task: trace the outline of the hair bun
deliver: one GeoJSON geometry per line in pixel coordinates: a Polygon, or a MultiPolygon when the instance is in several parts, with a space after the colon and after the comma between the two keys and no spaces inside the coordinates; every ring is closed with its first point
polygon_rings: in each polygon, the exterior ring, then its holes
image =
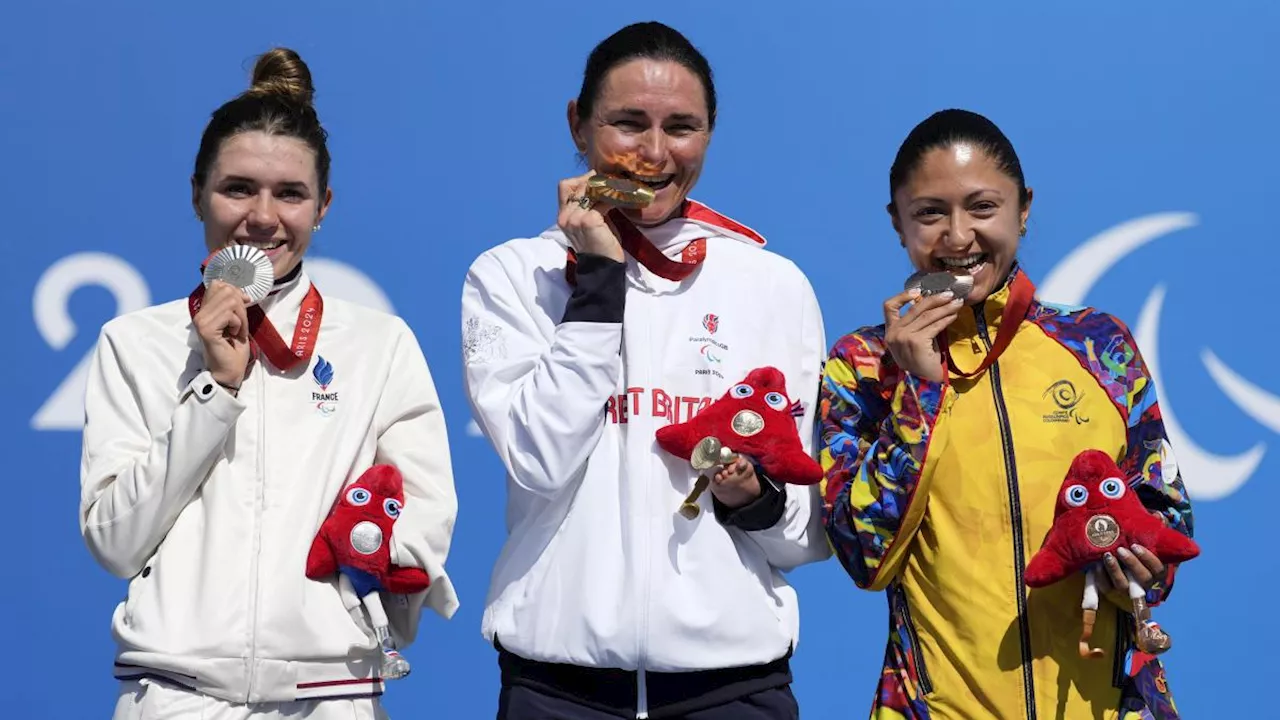
{"type": "Polygon", "coordinates": [[[289,48],[277,47],[262,54],[257,60],[253,69],[251,86],[246,94],[259,96],[274,95],[284,96],[306,105],[312,105],[314,94],[311,74],[307,65],[295,51],[289,48]]]}

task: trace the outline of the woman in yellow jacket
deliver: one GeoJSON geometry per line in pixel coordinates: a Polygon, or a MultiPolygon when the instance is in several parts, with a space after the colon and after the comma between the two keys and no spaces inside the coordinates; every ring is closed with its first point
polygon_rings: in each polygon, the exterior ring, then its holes
{"type": "Polygon", "coordinates": [[[885,324],[861,328],[837,341],[825,367],[821,403],[826,531],[839,559],[860,588],[886,592],[890,616],[889,639],[872,718],[1176,718],[1160,661],[1135,651],[1126,585],[1126,573],[1145,587],[1150,605],[1165,599],[1173,572],[1140,546],[1121,549],[1104,561],[1108,601],[1099,611],[1092,641],[1107,651],[1104,659],[1081,659],[1078,649],[1084,574],[1029,592],[1022,573],[1050,527],[1061,482],[1075,454],[1092,447],[1112,454],[1145,506],[1179,532],[1192,533],[1191,508],[1169,449],[1150,377],[1128,330],[1118,319],[1093,309],[1053,305],[1034,299],[1034,286],[1015,260],[1032,201],[1015,151],[1003,133],[984,116],[950,109],[925,119],[905,140],[890,171],[891,220],[915,269],[972,276],[973,288],[964,299],[905,291],[884,304],[885,324]]]}

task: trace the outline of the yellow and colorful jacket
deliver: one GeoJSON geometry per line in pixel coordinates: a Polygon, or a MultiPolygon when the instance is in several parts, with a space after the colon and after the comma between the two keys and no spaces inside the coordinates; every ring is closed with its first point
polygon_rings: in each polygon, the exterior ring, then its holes
{"type": "MultiPolygon", "coordinates": [[[[970,380],[956,375],[938,384],[900,370],[885,346],[883,326],[863,328],[840,339],[827,360],[821,394],[825,526],[835,553],[860,588],[886,592],[891,623],[885,661],[871,716],[878,719],[899,718],[1177,718],[1160,662],[1132,650],[1132,617],[1119,603],[1102,604],[1092,643],[1108,650],[1103,660],[1082,660],[1078,653],[1084,574],[1029,592],[1022,573],[1052,523],[1055,500],[1070,462],[1083,449],[1111,451],[1143,503],[1178,531],[1192,535],[1192,511],[1167,443],[1154,386],[1129,330],[1118,319],[1093,309],[1057,306],[1034,300],[1007,349],[989,369],[970,380]]],[[[1009,283],[982,303],[964,310],[948,331],[949,350],[957,368],[977,368],[995,339],[1009,294],[1009,283]]],[[[1169,593],[1170,584],[1150,591],[1147,601],[1155,606],[1169,593]]]]}

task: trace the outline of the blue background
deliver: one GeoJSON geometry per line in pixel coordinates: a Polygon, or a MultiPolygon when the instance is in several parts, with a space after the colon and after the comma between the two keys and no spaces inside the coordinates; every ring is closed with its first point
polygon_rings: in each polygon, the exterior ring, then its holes
{"type": "MultiPolygon", "coordinates": [[[[92,278],[114,277],[158,303],[190,292],[203,247],[189,201],[188,176],[201,131],[212,109],[244,88],[254,56],[277,43],[297,48],[316,76],[318,110],[331,135],[335,202],[312,253],[359,269],[417,332],[434,371],[450,425],[461,508],[449,567],[463,604],[450,623],[430,614],[409,656],[417,671],[385,698],[393,717],[486,718],[496,711],[497,662],[478,632],[488,575],[503,538],[500,465],[484,440],[470,434],[460,379],[459,295],[466,267],[484,248],[554,223],[556,180],[579,172],[565,126],[565,103],[577,93],[585,57],[594,44],[629,21],[658,18],[682,30],[708,55],[717,74],[721,118],[696,197],[757,229],[809,274],[823,308],[830,343],[859,324],[879,321],[879,306],[909,270],[883,210],[889,163],[909,128],[938,108],[960,106],[987,114],[1011,136],[1036,195],[1022,260],[1041,285],[1057,269],[1056,300],[1074,293],[1135,325],[1148,298],[1164,299],[1156,323],[1164,412],[1176,411],[1183,471],[1204,450],[1191,488],[1203,557],[1183,568],[1173,599],[1156,615],[1175,638],[1169,676],[1185,718],[1226,717],[1275,671],[1276,625],[1256,610],[1276,588],[1276,563],[1267,543],[1276,505],[1280,409],[1273,285],[1279,103],[1274,88],[1280,6],[1268,3],[1074,3],[1032,8],[1025,3],[681,3],[630,11],[625,3],[510,2],[458,3],[68,3],[10,3],[0,26],[0,290],[6,322],[1,436],[9,468],[13,559],[4,613],[9,629],[7,717],[106,718],[115,699],[109,617],[125,586],[94,565],[77,532],[79,432],[76,402],[36,422],[40,409],[90,350],[98,328],[117,311],[117,300],[92,278]],[[1095,284],[1066,259],[1072,250],[1121,223],[1168,213],[1181,226],[1107,265],[1095,284]],[[137,270],[138,281],[90,256],[86,282],[37,306],[37,285],[56,286],[58,262],[80,253],[107,253],[137,270]],[[1255,467],[1227,472],[1227,459],[1251,451],[1255,467]],[[75,329],[37,316],[63,306],[75,329]]],[[[833,560],[794,572],[803,607],[795,686],[806,718],[865,718],[884,651],[884,599],[857,591],[833,560]]],[[[329,264],[330,293],[365,298],[329,264]]]]}

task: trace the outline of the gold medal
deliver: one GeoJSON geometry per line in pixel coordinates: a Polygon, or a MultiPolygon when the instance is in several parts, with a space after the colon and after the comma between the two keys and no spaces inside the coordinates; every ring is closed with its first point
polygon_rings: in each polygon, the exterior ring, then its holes
{"type": "MultiPolygon", "coordinates": [[[[712,435],[700,440],[691,453],[690,463],[695,470],[702,471],[709,470],[719,465],[727,466],[737,460],[737,454],[729,448],[722,445],[721,441],[712,435]]],[[[711,481],[710,475],[702,474],[678,509],[679,514],[689,520],[695,519],[702,511],[697,502],[702,493],[706,490],[711,481]]]]}
{"type": "Polygon", "coordinates": [[[1120,528],[1115,519],[1108,515],[1100,514],[1090,518],[1086,525],[1086,536],[1090,543],[1099,549],[1111,547],[1120,537],[1120,528]]]}
{"type": "Polygon", "coordinates": [[[690,462],[693,468],[700,471],[707,470],[719,465],[729,465],[738,457],[730,448],[724,446],[718,438],[713,436],[709,436],[702,439],[695,447],[691,454],[690,462]]]}
{"type": "Polygon", "coordinates": [[[697,504],[697,500],[709,485],[711,481],[710,477],[704,474],[699,477],[695,484],[693,489],[683,502],[678,510],[679,514],[683,517],[690,520],[697,518],[701,511],[701,507],[697,504]]]}
{"type": "Polygon", "coordinates": [[[648,206],[656,197],[655,191],[646,185],[626,178],[600,174],[595,174],[588,180],[586,192],[587,197],[596,202],[606,202],[615,206],[630,209],[638,209],[648,206]]]}
{"type": "Polygon", "coordinates": [[[732,429],[739,435],[743,437],[750,437],[762,431],[764,427],[764,421],[762,417],[754,411],[748,410],[741,410],[734,417],[731,422],[732,429]]]}

